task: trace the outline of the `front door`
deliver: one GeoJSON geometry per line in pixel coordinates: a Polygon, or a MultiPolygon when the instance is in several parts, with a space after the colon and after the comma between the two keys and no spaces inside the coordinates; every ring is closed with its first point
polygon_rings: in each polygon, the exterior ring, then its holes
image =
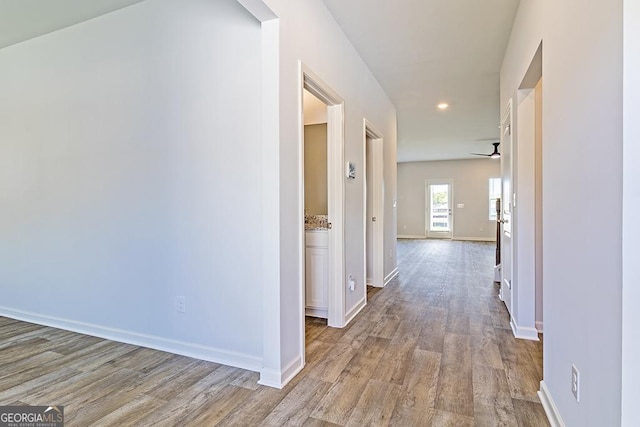
{"type": "Polygon", "coordinates": [[[453,218],[452,214],[453,192],[453,184],[452,180],[428,180],[426,184],[426,234],[428,238],[436,238],[451,239],[453,231],[453,218]]]}

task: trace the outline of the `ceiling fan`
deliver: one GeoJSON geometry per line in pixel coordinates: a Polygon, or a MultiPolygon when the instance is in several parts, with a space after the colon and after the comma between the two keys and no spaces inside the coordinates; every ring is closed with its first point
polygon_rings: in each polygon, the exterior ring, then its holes
{"type": "Polygon", "coordinates": [[[489,157],[493,159],[497,159],[501,156],[498,150],[498,146],[500,145],[500,142],[494,142],[492,144],[494,148],[493,152],[490,154],[471,153],[471,154],[480,156],[484,156],[489,157]]]}

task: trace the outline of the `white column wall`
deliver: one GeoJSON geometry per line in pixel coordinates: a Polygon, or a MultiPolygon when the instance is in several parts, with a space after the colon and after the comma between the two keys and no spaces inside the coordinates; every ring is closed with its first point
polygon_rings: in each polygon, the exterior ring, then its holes
{"type": "Polygon", "coordinates": [[[638,406],[640,395],[638,384],[640,380],[640,342],[639,338],[640,318],[640,262],[640,251],[637,244],[640,239],[640,226],[638,222],[638,214],[640,210],[640,147],[640,122],[637,117],[640,112],[640,26],[640,3],[634,0],[624,0],[624,137],[623,148],[624,152],[623,177],[623,287],[622,303],[623,307],[622,334],[622,426],[640,426],[640,413],[638,406]]]}
{"type": "Polygon", "coordinates": [[[150,0],[0,50],[0,306],[0,313],[257,370],[262,366],[262,225],[261,46],[260,24],[235,1],[184,0],[150,0]],[[186,297],[186,313],[176,311],[176,296],[186,297]]]}
{"type": "Polygon", "coordinates": [[[619,425],[621,417],[622,301],[622,35],[622,0],[601,0],[590,2],[588,8],[580,1],[522,0],[501,72],[501,102],[503,106],[516,92],[538,45],[543,41],[543,203],[544,243],[543,264],[545,341],[544,346],[544,383],[565,425],[619,425]],[[571,364],[581,371],[581,401],[577,404],[571,392],[571,364]],[[605,221],[601,212],[604,207],[607,213],[605,221]]]}

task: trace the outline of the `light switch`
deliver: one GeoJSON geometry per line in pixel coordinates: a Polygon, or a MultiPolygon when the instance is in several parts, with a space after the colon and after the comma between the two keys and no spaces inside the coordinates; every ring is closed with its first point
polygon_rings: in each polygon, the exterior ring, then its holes
{"type": "Polygon", "coordinates": [[[463,203],[459,203],[458,205],[457,203],[457,208],[464,208],[464,204],[463,203]]]}

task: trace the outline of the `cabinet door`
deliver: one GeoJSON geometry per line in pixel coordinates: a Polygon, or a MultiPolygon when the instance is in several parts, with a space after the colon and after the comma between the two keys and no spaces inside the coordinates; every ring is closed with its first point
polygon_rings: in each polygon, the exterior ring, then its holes
{"type": "Polygon", "coordinates": [[[306,294],[306,306],[312,308],[317,308],[326,309],[328,305],[327,287],[328,283],[328,269],[327,248],[306,248],[306,276],[305,280],[306,294]]]}

